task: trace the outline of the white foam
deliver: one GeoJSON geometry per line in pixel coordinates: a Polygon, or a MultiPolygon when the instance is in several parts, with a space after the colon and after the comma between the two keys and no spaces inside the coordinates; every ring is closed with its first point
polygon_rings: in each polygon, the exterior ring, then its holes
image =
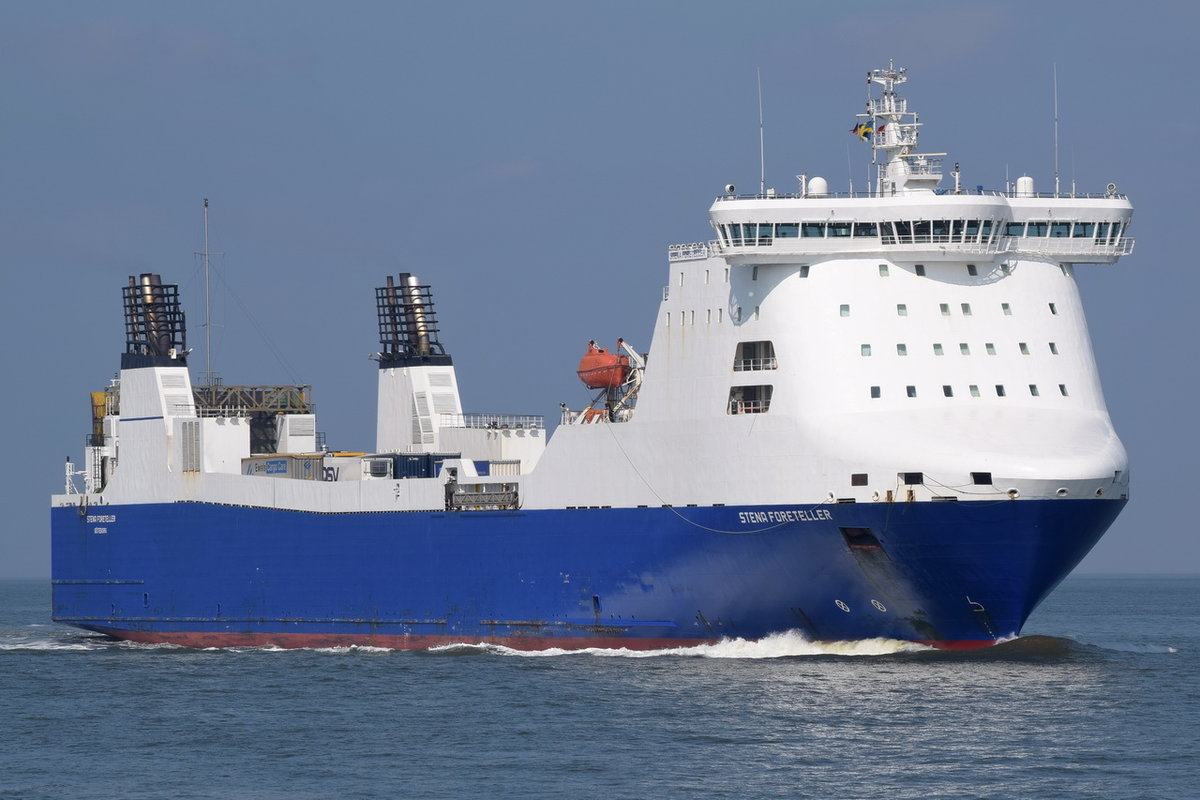
{"type": "Polygon", "coordinates": [[[760,640],[724,639],[714,643],[684,647],[649,650],[634,650],[626,648],[590,648],[571,650],[552,648],[541,650],[519,650],[496,644],[457,644],[431,648],[429,652],[453,652],[462,650],[520,657],[542,657],[580,655],[606,657],[644,658],[674,656],[725,659],[762,659],[803,656],[875,656],[934,649],[914,642],[881,638],[851,641],[814,642],[806,639],[796,630],[769,635],[760,640]]]}

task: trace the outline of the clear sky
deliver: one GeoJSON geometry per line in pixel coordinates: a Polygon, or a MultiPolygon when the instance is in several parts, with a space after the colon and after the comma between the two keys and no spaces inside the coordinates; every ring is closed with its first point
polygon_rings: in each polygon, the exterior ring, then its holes
{"type": "Polygon", "coordinates": [[[189,316],[193,373],[203,368],[202,198],[209,197],[214,284],[213,360],[226,383],[310,383],[331,448],[368,449],[375,439],[374,290],[388,273],[412,271],[433,284],[444,342],[455,358],[465,407],[472,412],[539,413],[556,420],[559,400],[578,407],[586,394],[573,373],[587,339],[625,338],[645,350],[667,272],[667,245],[709,239],[706,208],[727,182],[753,190],[759,178],[756,70],[763,76],[767,185],[791,192],[797,172],[826,176],[834,189],[866,185],[866,149],[847,133],[866,98],[865,73],[892,60],[910,70],[906,93],[924,123],[922,146],[961,163],[964,185],[1003,188],[1006,176],[1033,175],[1042,190],[1054,186],[1053,71],[1058,72],[1062,186],[1096,192],[1112,181],[1133,198],[1135,251],[1115,266],[1082,266],[1077,270],[1112,418],[1131,456],[1134,500],[1080,569],[1093,572],[1200,572],[1197,526],[1186,513],[1200,440],[1196,427],[1200,284],[1195,243],[1198,118],[1195,33],[1200,6],[1182,2],[609,2],[8,2],[0,6],[0,80],[3,114],[0,184],[0,334],[3,344],[0,576],[49,575],[48,497],[61,489],[64,456],[80,461],[89,424],[88,395],[114,375],[123,346],[120,288],[128,275],[153,270],[180,287],[189,316]]]}

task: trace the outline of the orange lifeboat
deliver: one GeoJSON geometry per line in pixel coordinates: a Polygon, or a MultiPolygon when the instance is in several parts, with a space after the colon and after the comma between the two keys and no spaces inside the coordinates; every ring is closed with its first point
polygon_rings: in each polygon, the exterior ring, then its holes
{"type": "Polygon", "coordinates": [[[586,355],[581,358],[577,374],[581,381],[590,389],[603,389],[620,387],[626,380],[630,369],[628,357],[617,353],[610,353],[607,349],[597,346],[595,342],[591,341],[586,355]]]}

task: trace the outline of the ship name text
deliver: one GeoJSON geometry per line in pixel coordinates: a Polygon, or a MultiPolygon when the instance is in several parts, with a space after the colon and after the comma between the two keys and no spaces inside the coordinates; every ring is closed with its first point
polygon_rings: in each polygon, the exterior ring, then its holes
{"type": "Polygon", "coordinates": [[[744,525],[770,523],[799,522],[807,522],[831,520],[832,516],[828,509],[795,509],[768,511],[755,511],[739,512],[738,517],[740,523],[744,525]]]}

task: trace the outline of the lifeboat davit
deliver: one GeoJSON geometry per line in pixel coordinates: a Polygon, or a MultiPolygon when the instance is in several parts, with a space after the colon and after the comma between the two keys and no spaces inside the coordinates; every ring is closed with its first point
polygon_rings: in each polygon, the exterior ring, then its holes
{"type": "Polygon", "coordinates": [[[612,353],[590,341],[588,353],[581,358],[577,375],[588,389],[600,389],[617,388],[625,383],[630,369],[628,356],[612,353]]]}

